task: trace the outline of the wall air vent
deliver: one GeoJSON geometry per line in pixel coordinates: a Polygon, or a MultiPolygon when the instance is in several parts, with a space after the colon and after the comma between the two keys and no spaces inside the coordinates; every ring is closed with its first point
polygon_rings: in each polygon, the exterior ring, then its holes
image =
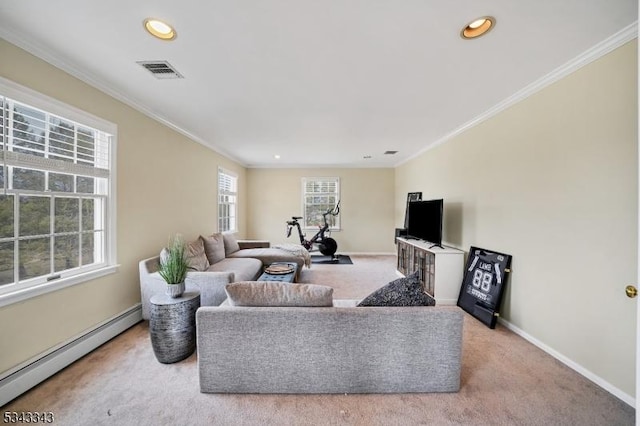
{"type": "Polygon", "coordinates": [[[393,155],[397,153],[399,151],[389,150],[384,152],[384,155],[393,155]]]}
{"type": "Polygon", "coordinates": [[[140,61],[136,62],[153,74],[156,78],[161,79],[177,79],[184,78],[169,62],[165,61],[140,61]]]}

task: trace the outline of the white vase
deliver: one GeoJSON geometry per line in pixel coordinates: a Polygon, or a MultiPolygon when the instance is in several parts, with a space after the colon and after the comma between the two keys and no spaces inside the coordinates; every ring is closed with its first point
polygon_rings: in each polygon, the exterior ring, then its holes
{"type": "Polygon", "coordinates": [[[176,284],[167,284],[166,294],[170,297],[173,298],[177,298],[181,296],[185,291],[185,283],[183,280],[183,282],[176,284]]]}

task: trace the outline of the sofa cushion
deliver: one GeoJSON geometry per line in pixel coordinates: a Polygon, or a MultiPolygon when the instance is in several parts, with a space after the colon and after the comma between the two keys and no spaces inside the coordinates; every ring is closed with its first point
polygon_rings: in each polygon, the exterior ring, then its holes
{"type": "Polygon", "coordinates": [[[333,303],[333,288],[326,286],[310,284],[293,284],[278,282],[259,282],[238,282],[226,285],[225,289],[229,302],[230,306],[291,307],[330,307],[333,303]]]}
{"type": "Polygon", "coordinates": [[[234,281],[250,281],[254,280],[260,276],[262,272],[262,263],[260,260],[252,258],[226,258],[212,265],[210,265],[207,271],[212,272],[234,272],[234,281]]]}
{"type": "Polygon", "coordinates": [[[214,264],[225,258],[225,247],[223,235],[220,233],[215,233],[208,236],[200,236],[203,242],[205,253],[209,264],[214,264]]]}
{"type": "Polygon", "coordinates": [[[435,299],[423,291],[422,286],[419,280],[418,271],[406,277],[395,280],[382,287],[369,295],[358,304],[358,306],[435,306],[435,299]]]}
{"type": "Polygon", "coordinates": [[[230,232],[223,232],[222,234],[223,236],[225,252],[225,255],[228,256],[233,253],[237,252],[240,248],[238,242],[234,233],[230,232]]]}
{"type": "Polygon", "coordinates": [[[298,266],[298,271],[300,271],[304,265],[304,258],[283,250],[276,248],[253,248],[249,249],[242,249],[227,256],[233,258],[255,258],[260,260],[265,267],[275,262],[287,262],[296,263],[298,266]]]}
{"type": "Polygon", "coordinates": [[[209,263],[205,254],[203,242],[200,238],[196,240],[185,245],[185,255],[188,265],[188,269],[201,272],[206,271],[209,266],[209,263]]]}

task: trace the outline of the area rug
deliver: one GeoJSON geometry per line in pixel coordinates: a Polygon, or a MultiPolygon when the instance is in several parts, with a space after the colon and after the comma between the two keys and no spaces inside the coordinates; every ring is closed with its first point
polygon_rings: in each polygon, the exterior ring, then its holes
{"type": "Polygon", "coordinates": [[[346,255],[336,255],[337,259],[332,258],[332,256],[311,255],[311,262],[315,264],[353,264],[352,260],[351,260],[350,256],[346,255]]]}

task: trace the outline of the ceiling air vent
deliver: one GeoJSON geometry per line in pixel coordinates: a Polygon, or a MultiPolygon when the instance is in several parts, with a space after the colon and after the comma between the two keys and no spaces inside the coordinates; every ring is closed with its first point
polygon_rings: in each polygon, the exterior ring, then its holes
{"type": "Polygon", "coordinates": [[[184,78],[173,66],[166,61],[140,61],[136,62],[153,74],[156,78],[161,79],[175,79],[184,78]]]}
{"type": "Polygon", "coordinates": [[[389,150],[384,152],[384,155],[393,155],[397,153],[398,151],[393,150],[389,150]]]}

